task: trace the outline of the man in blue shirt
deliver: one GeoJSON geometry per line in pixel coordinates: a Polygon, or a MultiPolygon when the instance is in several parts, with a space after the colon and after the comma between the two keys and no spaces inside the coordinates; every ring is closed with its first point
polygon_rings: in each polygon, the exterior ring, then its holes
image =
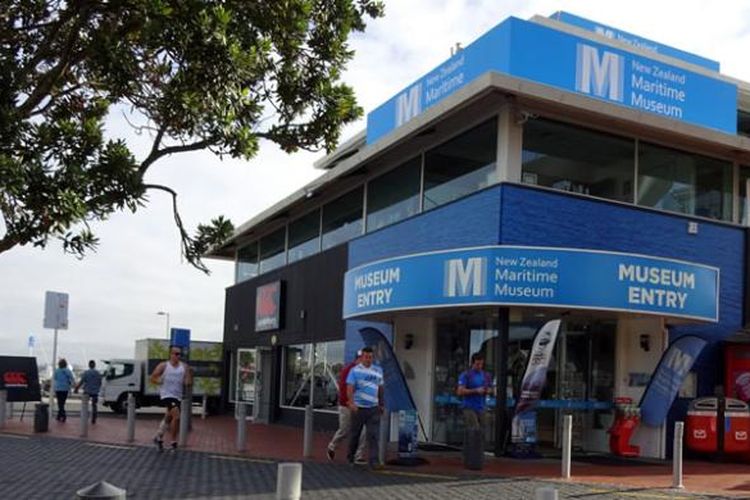
{"type": "Polygon", "coordinates": [[[366,438],[368,445],[368,463],[371,468],[378,466],[378,441],[380,421],[380,415],[384,410],[383,389],[383,373],[381,368],[372,364],[373,360],[373,351],[371,347],[366,347],[361,350],[362,354],[360,361],[349,373],[346,380],[348,400],[348,404],[352,414],[352,426],[350,430],[348,454],[347,458],[349,463],[353,465],[359,442],[359,437],[363,427],[366,427],[366,438]]]}
{"type": "Polygon", "coordinates": [[[91,423],[95,425],[97,418],[97,404],[102,382],[102,376],[100,372],[95,369],[96,364],[94,360],[90,360],[88,366],[90,368],[83,373],[80,380],[76,386],[74,392],[77,393],[82,385],[85,393],[89,396],[91,403],[91,423]]]}
{"type": "Polygon", "coordinates": [[[480,353],[474,353],[471,358],[471,365],[470,369],[460,374],[458,384],[457,395],[463,398],[462,406],[466,428],[470,429],[483,428],[485,421],[485,402],[486,396],[492,391],[492,384],[490,376],[484,369],[484,356],[480,353]]]}

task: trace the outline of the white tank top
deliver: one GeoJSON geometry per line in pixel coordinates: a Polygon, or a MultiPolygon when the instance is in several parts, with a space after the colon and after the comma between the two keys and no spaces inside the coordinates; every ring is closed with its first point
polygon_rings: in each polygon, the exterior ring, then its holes
{"type": "Polygon", "coordinates": [[[182,400],[185,371],[185,366],[181,361],[176,367],[167,361],[164,373],[163,371],[162,384],[160,390],[160,395],[161,399],[174,398],[178,400],[182,400]]]}

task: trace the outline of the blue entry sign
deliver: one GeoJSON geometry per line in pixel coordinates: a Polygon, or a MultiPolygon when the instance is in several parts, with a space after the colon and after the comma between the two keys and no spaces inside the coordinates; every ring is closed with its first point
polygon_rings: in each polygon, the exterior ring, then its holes
{"type": "Polygon", "coordinates": [[[368,264],[350,270],[345,274],[343,315],[344,319],[381,312],[438,307],[476,305],[515,305],[582,308],[656,314],[718,322],[719,269],[694,263],[642,255],[564,248],[509,246],[492,246],[451,250],[397,257],[368,264]]]}
{"type": "Polygon", "coordinates": [[[539,83],[633,109],[736,135],[737,86],[717,74],[713,75],[691,71],[645,57],[639,54],[566,33],[540,24],[510,17],[432,71],[368,114],[367,123],[367,143],[371,144],[488,72],[497,72],[539,83]]]}

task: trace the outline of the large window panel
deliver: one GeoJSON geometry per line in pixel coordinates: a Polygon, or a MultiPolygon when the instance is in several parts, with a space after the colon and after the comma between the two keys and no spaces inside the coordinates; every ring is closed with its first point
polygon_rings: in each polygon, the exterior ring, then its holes
{"type": "Polygon", "coordinates": [[[362,234],[363,192],[363,188],[360,187],[327,204],[323,208],[323,224],[322,249],[324,250],[350,240],[362,234]]]}
{"type": "Polygon", "coordinates": [[[288,406],[304,408],[309,403],[310,397],[310,367],[312,344],[287,345],[284,350],[284,381],[282,399],[284,406],[288,406]]]}
{"type": "Polygon", "coordinates": [[[290,223],[289,228],[289,237],[288,262],[290,263],[301,259],[311,255],[319,251],[320,243],[320,210],[316,210],[290,223]]]}
{"type": "Polygon", "coordinates": [[[554,121],[542,119],[526,121],[523,134],[522,173],[522,182],[573,192],[626,202],[633,202],[635,147],[635,140],[625,139],[554,121]]]}
{"type": "Polygon", "coordinates": [[[740,166],[739,173],[739,209],[740,211],[739,216],[741,224],[746,226],[750,225],[750,204],[748,198],[750,195],[750,166],[740,166]]]}
{"type": "Polygon", "coordinates": [[[237,283],[250,279],[258,275],[259,270],[258,263],[258,245],[256,241],[252,243],[240,248],[237,253],[236,274],[235,278],[237,283]]]}
{"type": "Polygon", "coordinates": [[[373,231],[392,224],[416,214],[419,210],[419,200],[421,169],[421,157],[417,157],[369,182],[367,192],[367,231],[373,231]]]}
{"type": "MultiPolygon", "coordinates": [[[[344,340],[338,341],[316,343],[314,354],[314,386],[312,400],[314,409],[335,410],[338,405],[338,378],[344,363],[344,340]]],[[[300,344],[287,346],[284,351],[284,381],[282,399],[284,406],[303,408],[310,403],[310,382],[311,378],[310,363],[312,351],[312,344],[300,344]]]]}
{"type": "Polygon", "coordinates": [[[721,220],[731,220],[732,212],[732,164],[728,162],[641,142],[639,146],[638,183],[638,205],[721,220]]]}
{"type": "Polygon", "coordinates": [[[282,266],[286,263],[285,254],[285,249],[286,231],[284,227],[260,239],[260,272],[263,273],[282,266]]]}
{"type": "Polygon", "coordinates": [[[436,207],[472,193],[497,182],[496,161],[497,137],[497,121],[493,119],[480,125],[437,147],[425,154],[424,189],[424,211],[436,207]]]}

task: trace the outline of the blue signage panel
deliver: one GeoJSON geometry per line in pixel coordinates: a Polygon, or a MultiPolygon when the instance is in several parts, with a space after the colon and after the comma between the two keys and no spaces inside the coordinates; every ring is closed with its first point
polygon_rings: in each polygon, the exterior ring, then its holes
{"type": "Polygon", "coordinates": [[[694,64],[716,72],[720,72],[720,63],[716,61],[650,40],[615,28],[562,11],[558,11],[550,16],[551,18],[570,25],[587,30],[614,40],[625,43],[635,48],[671,57],[682,60],[688,63],[694,64]]]}
{"type": "Polygon", "coordinates": [[[388,311],[471,305],[517,305],[582,308],[648,313],[718,322],[719,269],[713,267],[656,257],[601,251],[543,247],[493,246],[427,253],[393,258],[364,265],[348,271],[345,276],[343,316],[347,318],[388,311]]]}
{"type": "Polygon", "coordinates": [[[536,23],[509,18],[434,70],[370,113],[367,124],[367,142],[371,144],[425,111],[485,73],[492,71],[506,74],[653,114],[736,135],[737,86],[733,83],[680,68],[547,27],[536,23]]]}

